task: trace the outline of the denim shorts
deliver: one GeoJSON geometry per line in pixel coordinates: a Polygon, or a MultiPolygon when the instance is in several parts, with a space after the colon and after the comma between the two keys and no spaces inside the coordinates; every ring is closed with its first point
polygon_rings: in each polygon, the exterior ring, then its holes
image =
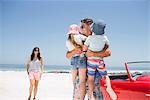
{"type": "Polygon", "coordinates": [[[86,68],[87,64],[87,59],[84,55],[84,57],[76,56],[74,57],[72,57],[71,60],[72,70],[73,70],[81,68],[86,68]]]}

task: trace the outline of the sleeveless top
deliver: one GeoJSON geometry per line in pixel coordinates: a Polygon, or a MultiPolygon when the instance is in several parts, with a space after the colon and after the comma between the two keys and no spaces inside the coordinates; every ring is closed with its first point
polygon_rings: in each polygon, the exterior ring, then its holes
{"type": "Polygon", "coordinates": [[[29,67],[29,72],[34,71],[34,72],[38,72],[41,71],[41,64],[39,60],[40,59],[35,58],[37,59],[34,59],[30,62],[29,67]]]}

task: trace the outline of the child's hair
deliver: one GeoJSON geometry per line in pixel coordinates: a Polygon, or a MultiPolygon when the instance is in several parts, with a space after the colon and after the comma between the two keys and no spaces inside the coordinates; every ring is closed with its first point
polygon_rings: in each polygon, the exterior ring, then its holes
{"type": "Polygon", "coordinates": [[[82,49],[82,45],[76,43],[76,41],[74,39],[73,34],[69,34],[68,37],[68,39],[75,47],[76,48],[82,49]]]}
{"type": "Polygon", "coordinates": [[[68,36],[68,40],[73,44],[75,48],[82,48],[82,45],[81,45],[75,42],[77,41],[74,40],[74,36],[72,35],[79,35],[80,34],[80,30],[78,25],[74,24],[73,24],[69,26],[69,30],[67,34],[68,36]]]}

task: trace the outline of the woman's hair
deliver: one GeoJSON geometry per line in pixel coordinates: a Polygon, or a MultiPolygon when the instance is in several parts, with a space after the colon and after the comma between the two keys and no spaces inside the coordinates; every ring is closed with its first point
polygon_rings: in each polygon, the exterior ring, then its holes
{"type": "Polygon", "coordinates": [[[68,35],[68,39],[75,47],[76,48],[80,48],[81,50],[82,46],[82,45],[76,43],[72,34],[70,34],[68,35]]]}
{"type": "Polygon", "coordinates": [[[35,47],[32,52],[31,57],[31,62],[33,60],[35,56],[34,52],[37,48],[38,49],[38,53],[37,57],[40,61],[40,58],[41,60],[40,51],[38,47],[35,47]]]}
{"type": "Polygon", "coordinates": [[[91,25],[93,22],[93,20],[89,18],[85,18],[80,21],[83,23],[87,23],[85,24],[91,25]]]}

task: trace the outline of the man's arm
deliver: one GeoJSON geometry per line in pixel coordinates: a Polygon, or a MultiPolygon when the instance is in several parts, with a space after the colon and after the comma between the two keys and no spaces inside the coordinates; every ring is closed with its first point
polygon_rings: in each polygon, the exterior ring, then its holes
{"type": "Polygon", "coordinates": [[[89,57],[93,56],[96,57],[101,57],[102,58],[111,56],[111,52],[110,49],[109,49],[107,44],[106,44],[103,50],[99,52],[93,52],[89,50],[87,51],[86,56],[89,57]]]}
{"type": "Polygon", "coordinates": [[[87,51],[86,56],[89,57],[93,56],[96,57],[101,57],[102,58],[111,56],[111,52],[110,49],[105,50],[107,51],[99,52],[93,52],[89,50],[87,51]]]}
{"type": "Polygon", "coordinates": [[[109,47],[108,43],[107,45],[106,43],[102,51],[100,52],[105,52],[109,47]]]}

